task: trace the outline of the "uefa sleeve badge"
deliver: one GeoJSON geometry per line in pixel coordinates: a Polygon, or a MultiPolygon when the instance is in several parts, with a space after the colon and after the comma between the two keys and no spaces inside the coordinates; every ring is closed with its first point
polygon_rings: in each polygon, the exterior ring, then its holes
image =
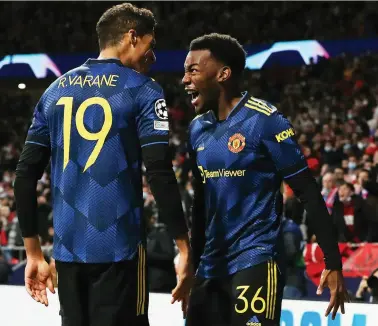
{"type": "Polygon", "coordinates": [[[155,112],[159,119],[164,120],[168,120],[168,111],[166,103],[164,99],[160,99],[155,102],[155,112]]]}

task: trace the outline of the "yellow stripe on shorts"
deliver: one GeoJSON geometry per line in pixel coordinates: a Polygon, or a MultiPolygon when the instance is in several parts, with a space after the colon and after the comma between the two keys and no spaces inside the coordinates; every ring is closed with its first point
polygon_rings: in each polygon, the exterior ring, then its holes
{"type": "Polygon", "coordinates": [[[267,290],[267,303],[266,318],[269,319],[274,320],[275,315],[275,311],[277,292],[277,266],[276,262],[272,261],[268,261],[268,269],[267,290]]]}
{"type": "Polygon", "coordinates": [[[137,271],[138,269],[137,276],[138,277],[137,284],[137,316],[145,314],[145,310],[146,290],[146,276],[145,259],[146,259],[145,255],[145,251],[142,245],[139,245],[138,250],[138,262],[137,271]]]}

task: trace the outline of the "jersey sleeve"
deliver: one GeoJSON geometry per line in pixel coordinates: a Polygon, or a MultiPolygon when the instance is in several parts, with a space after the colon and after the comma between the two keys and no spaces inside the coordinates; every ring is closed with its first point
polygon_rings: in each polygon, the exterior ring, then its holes
{"type": "Polygon", "coordinates": [[[40,100],[36,106],[34,111],[32,123],[29,129],[27,134],[26,143],[30,143],[35,144],[46,147],[50,147],[50,134],[47,119],[45,115],[45,107],[43,95],[40,100]]]}
{"type": "Polygon", "coordinates": [[[280,113],[276,113],[266,118],[263,127],[262,136],[261,134],[263,146],[265,147],[274,163],[276,168],[283,177],[284,178],[288,178],[308,168],[308,166],[300,147],[297,142],[295,136],[295,130],[288,120],[280,113]]]}
{"type": "Polygon", "coordinates": [[[154,81],[150,80],[141,87],[136,98],[138,109],[136,119],[138,136],[139,136],[141,147],[143,147],[155,144],[168,144],[169,140],[169,130],[168,111],[162,88],[154,81]]]}

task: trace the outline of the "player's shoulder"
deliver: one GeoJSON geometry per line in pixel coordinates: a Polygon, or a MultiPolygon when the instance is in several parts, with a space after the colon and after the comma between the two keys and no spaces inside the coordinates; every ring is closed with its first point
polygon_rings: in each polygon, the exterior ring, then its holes
{"type": "Polygon", "coordinates": [[[213,125],[212,124],[212,119],[211,114],[212,116],[212,111],[207,111],[207,112],[195,116],[189,125],[188,130],[188,135],[191,142],[194,143],[205,127],[213,125]]]}
{"type": "Polygon", "coordinates": [[[249,96],[247,101],[244,102],[244,107],[252,111],[254,113],[249,117],[253,117],[258,114],[258,123],[262,126],[269,126],[276,125],[276,127],[279,125],[286,125],[290,124],[290,123],[286,116],[281,112],[271,103],[265,100],[261,99],[251,96],[249,96]]]}
{"type": "Polygon", "coordinates": [[[54,88],[59,88],[59,84],[60,85],[62,80],[67,80],[70,76],[72,79],[72,76],[77,74],[83,71],[83,66],[79,66],[77,67],[72,69],[66,72],[53,81],[46,90],[46,92],[49,91],[56,89],[54,88]]]}
{"type": "Polygon", "coordinates": [[[211,123],[211,111],[207,111],[207,112],[200,114],[199,114],[194,117],[189,125],[189,132],[194,132],[201,128],[204,124],[211,123]]]}
{"type": "Polygon", "coordinates": [[[263,117],[273,117],[279,115],[280,115],[280,113],[274,105],[269,102],[265,100],[261,99],[248,95],[248,97],[244,104],[244,107],[251,110],[258,115],[262,116],[263,117]]]}
{"type": "Polygon", "coordinates": [[[153,91],[159,93],[163,93],[163,89],[160,84],[153,79],[153,78],[152,78],[141,74],[137,75],[141,82],[140,85],[141,86],[145,89],[151,91],[153,91]]]}

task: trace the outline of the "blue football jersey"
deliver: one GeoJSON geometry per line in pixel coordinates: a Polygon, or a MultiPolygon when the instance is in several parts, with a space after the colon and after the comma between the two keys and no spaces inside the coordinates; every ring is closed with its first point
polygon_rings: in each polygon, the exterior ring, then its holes
{"type": "Polygon", "coordinates": [[[168,143],[169,136],[168,115],[162,88],[151,79],[123,66],[119,60],[113,59],[99,60],[90,58],[85,64],[65,74],[50,85],[41,98],[35,109],[32,124],[29,130],[26,142],[30,142],[51,148],[51,185],[53,200],[53,221],[55,233],[53,255],[56,260],[67,262],[105,263],[132,259],[137,252],[139,244],[144,244],[143,202],[141,166],[141,148],[159,143],[168,143]]]}
{"type": "Polygon", "coordinates": [[[283,180],[307,168],[307,163],[294,137],[295,132],[289,121],[270,104],[245,93],[238,105],[234,108],[226,120],[218,122],[212,110],[195,118],[189,128],[189,150],[192,157],[196,160],[198,171],[193,171],[202,180],[205,192],[206,243],[197,272],[199,276],[209,278],[230,275],[238,271],[277,257],[280,252],[281,222],[283,199],[281,190],[283,180]]]}

